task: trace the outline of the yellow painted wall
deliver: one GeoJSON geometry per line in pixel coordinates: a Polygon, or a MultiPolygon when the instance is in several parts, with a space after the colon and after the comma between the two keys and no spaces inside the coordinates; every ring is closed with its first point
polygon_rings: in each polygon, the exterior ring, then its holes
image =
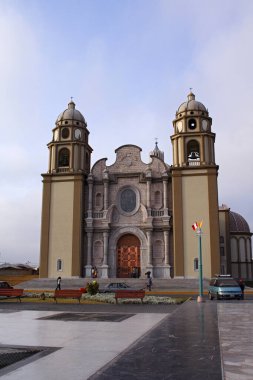
{"type": "Polygon", "coordinates": [[[183,227],[184,251],[185,275],[186,278],[198,277],[198,272],[194,271],[194,258],[198,258],[198,238],[192,228],[192,223],[203,220],[202,250],[203,266],[203,276],[208,278],[211,277],[210,242],[209,202],[208,195],[208,176],[189,176],[190,172],[188,170],[188,175],[182,177],[182,190],[183,212],[183,221],[182,219],[183,227]]]}
{"type": "Polygon", "coordinates": [[[53,182],[51,192],[50,219],[49,246],[49,265],[48,277],[59,277],[57,276],[71,277],[72,265],[72,243],[73,221],[73,210],[74,188],[74,181],[69,182],[53,182]],[[62,259],[63,263],[63,268],[62,272],[57,272],[56,267],[57,259],[62,259]]]}

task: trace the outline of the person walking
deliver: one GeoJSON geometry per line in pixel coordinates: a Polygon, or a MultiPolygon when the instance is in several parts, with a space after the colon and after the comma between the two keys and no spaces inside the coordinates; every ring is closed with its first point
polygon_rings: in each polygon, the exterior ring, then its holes
{"type": "Polygon", "coordinates": [[[245,285],[243,280],[241,279],[239,279],[239,282],[238,282],[242,292],[242,299],[244,299],[244,293],[245,285]]]}
{"type": "Polygon", "coordinates": [[[150,292],[152,289],[152,280],[151,273],[152,272],[148,271],[144,274],[147,276],[147,287],[150,292]]]}
{"type": "Polygon", "coordinates": [[[58,277],[57,279],[57,283],[56,290],[61,290],[61,277],[58,277]]]}

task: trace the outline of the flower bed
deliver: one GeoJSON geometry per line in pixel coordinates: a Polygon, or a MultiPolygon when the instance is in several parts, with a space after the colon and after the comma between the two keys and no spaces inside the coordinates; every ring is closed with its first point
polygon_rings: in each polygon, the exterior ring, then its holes
{"type": "MultiPolygon", "coordinates": [[[[166,297],[152,296],[146,295],[143,300],[143,304],[178,304],[182,303],[186,301],[186,298],[176,298],[166,297]]],[[[104,294],[98,293],[94,295],[91,295],[87,293],[82,295],[82,299],[84,300],[88,300],[106,303],[115,304],[115,297],[114,293],[110,293],[104,294]]],[[[121,299],[117,301],[120,303],[129,304],[141,304],[141,300],[139,299],[121,299]]]]}

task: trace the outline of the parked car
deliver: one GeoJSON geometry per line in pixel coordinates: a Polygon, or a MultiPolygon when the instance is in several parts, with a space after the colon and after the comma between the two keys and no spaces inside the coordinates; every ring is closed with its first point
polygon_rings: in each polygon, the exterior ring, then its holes
{"type": "Polygon", "coordinates": [[[239,299],[243,299],[243,296],[241,288],[236,280],[229,275],[217,275],[216,277],[211,279],[210,284],[208,288],[208,298],[212,301],[215,297],[218,301],[218,299],[229,299],[234,298],[239,299]]]}
{"type": "Polygon", "coordinates": [[[128,285],[124,282],[119,282],[115,283],[110,283],[100,290],[101,293],[112,293],[116,291],[117,290],[127,290],[125,291],[131,290],[135,290],[130,286],[128,285]]]}
{"type": "Polygon", "coordinates": [[[9,284],[8,282],[4,281],[0,281],[0,289],[12,289],[14,288],[10,285],[9,284]]]}

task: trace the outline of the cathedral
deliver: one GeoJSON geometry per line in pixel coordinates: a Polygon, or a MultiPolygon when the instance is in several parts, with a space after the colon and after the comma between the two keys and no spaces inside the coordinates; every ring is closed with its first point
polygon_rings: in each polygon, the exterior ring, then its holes
{"type": "Polygon", "coordinates": [[[252,258],[251,233],[247,222],[240,214],[233,212],[225,205],[219,207],[217,182],[218,168],[215,159],[215,134],[212,130],[212,120],[206,107],[200,102],[195,100],[195,95],[190,91],[186,101],[181,104],[176,112],[171,139],[173,154],[173,161],[172,165],[165,162],[163,153],[156,142],[148,163],[142,161],[140,147],[135,145],[123,145],[115,150],[115,162],[108,166],[106,158],[101,158],[91,167],[92,148],[89,144],[89,132],[84,116],[75,108],[75,104],[71,99],[67,109],[59,115],[52,131],[52,139],[48,144],[49,156],[47,173],[42,174],[43,182],[40,269],[40,278],[55,278],[59,276],[67,278],[90,277],[95,267],[99,278],[123,278],[138,277],[143,278],[148,270],[154,278],[197,278],[199,274],[198,238],[191,226],[197,221],[202,221],[202,257],[204,278],[209,278],[218,273],[229,274],[246,279],[252,277],[252,258]]]}

